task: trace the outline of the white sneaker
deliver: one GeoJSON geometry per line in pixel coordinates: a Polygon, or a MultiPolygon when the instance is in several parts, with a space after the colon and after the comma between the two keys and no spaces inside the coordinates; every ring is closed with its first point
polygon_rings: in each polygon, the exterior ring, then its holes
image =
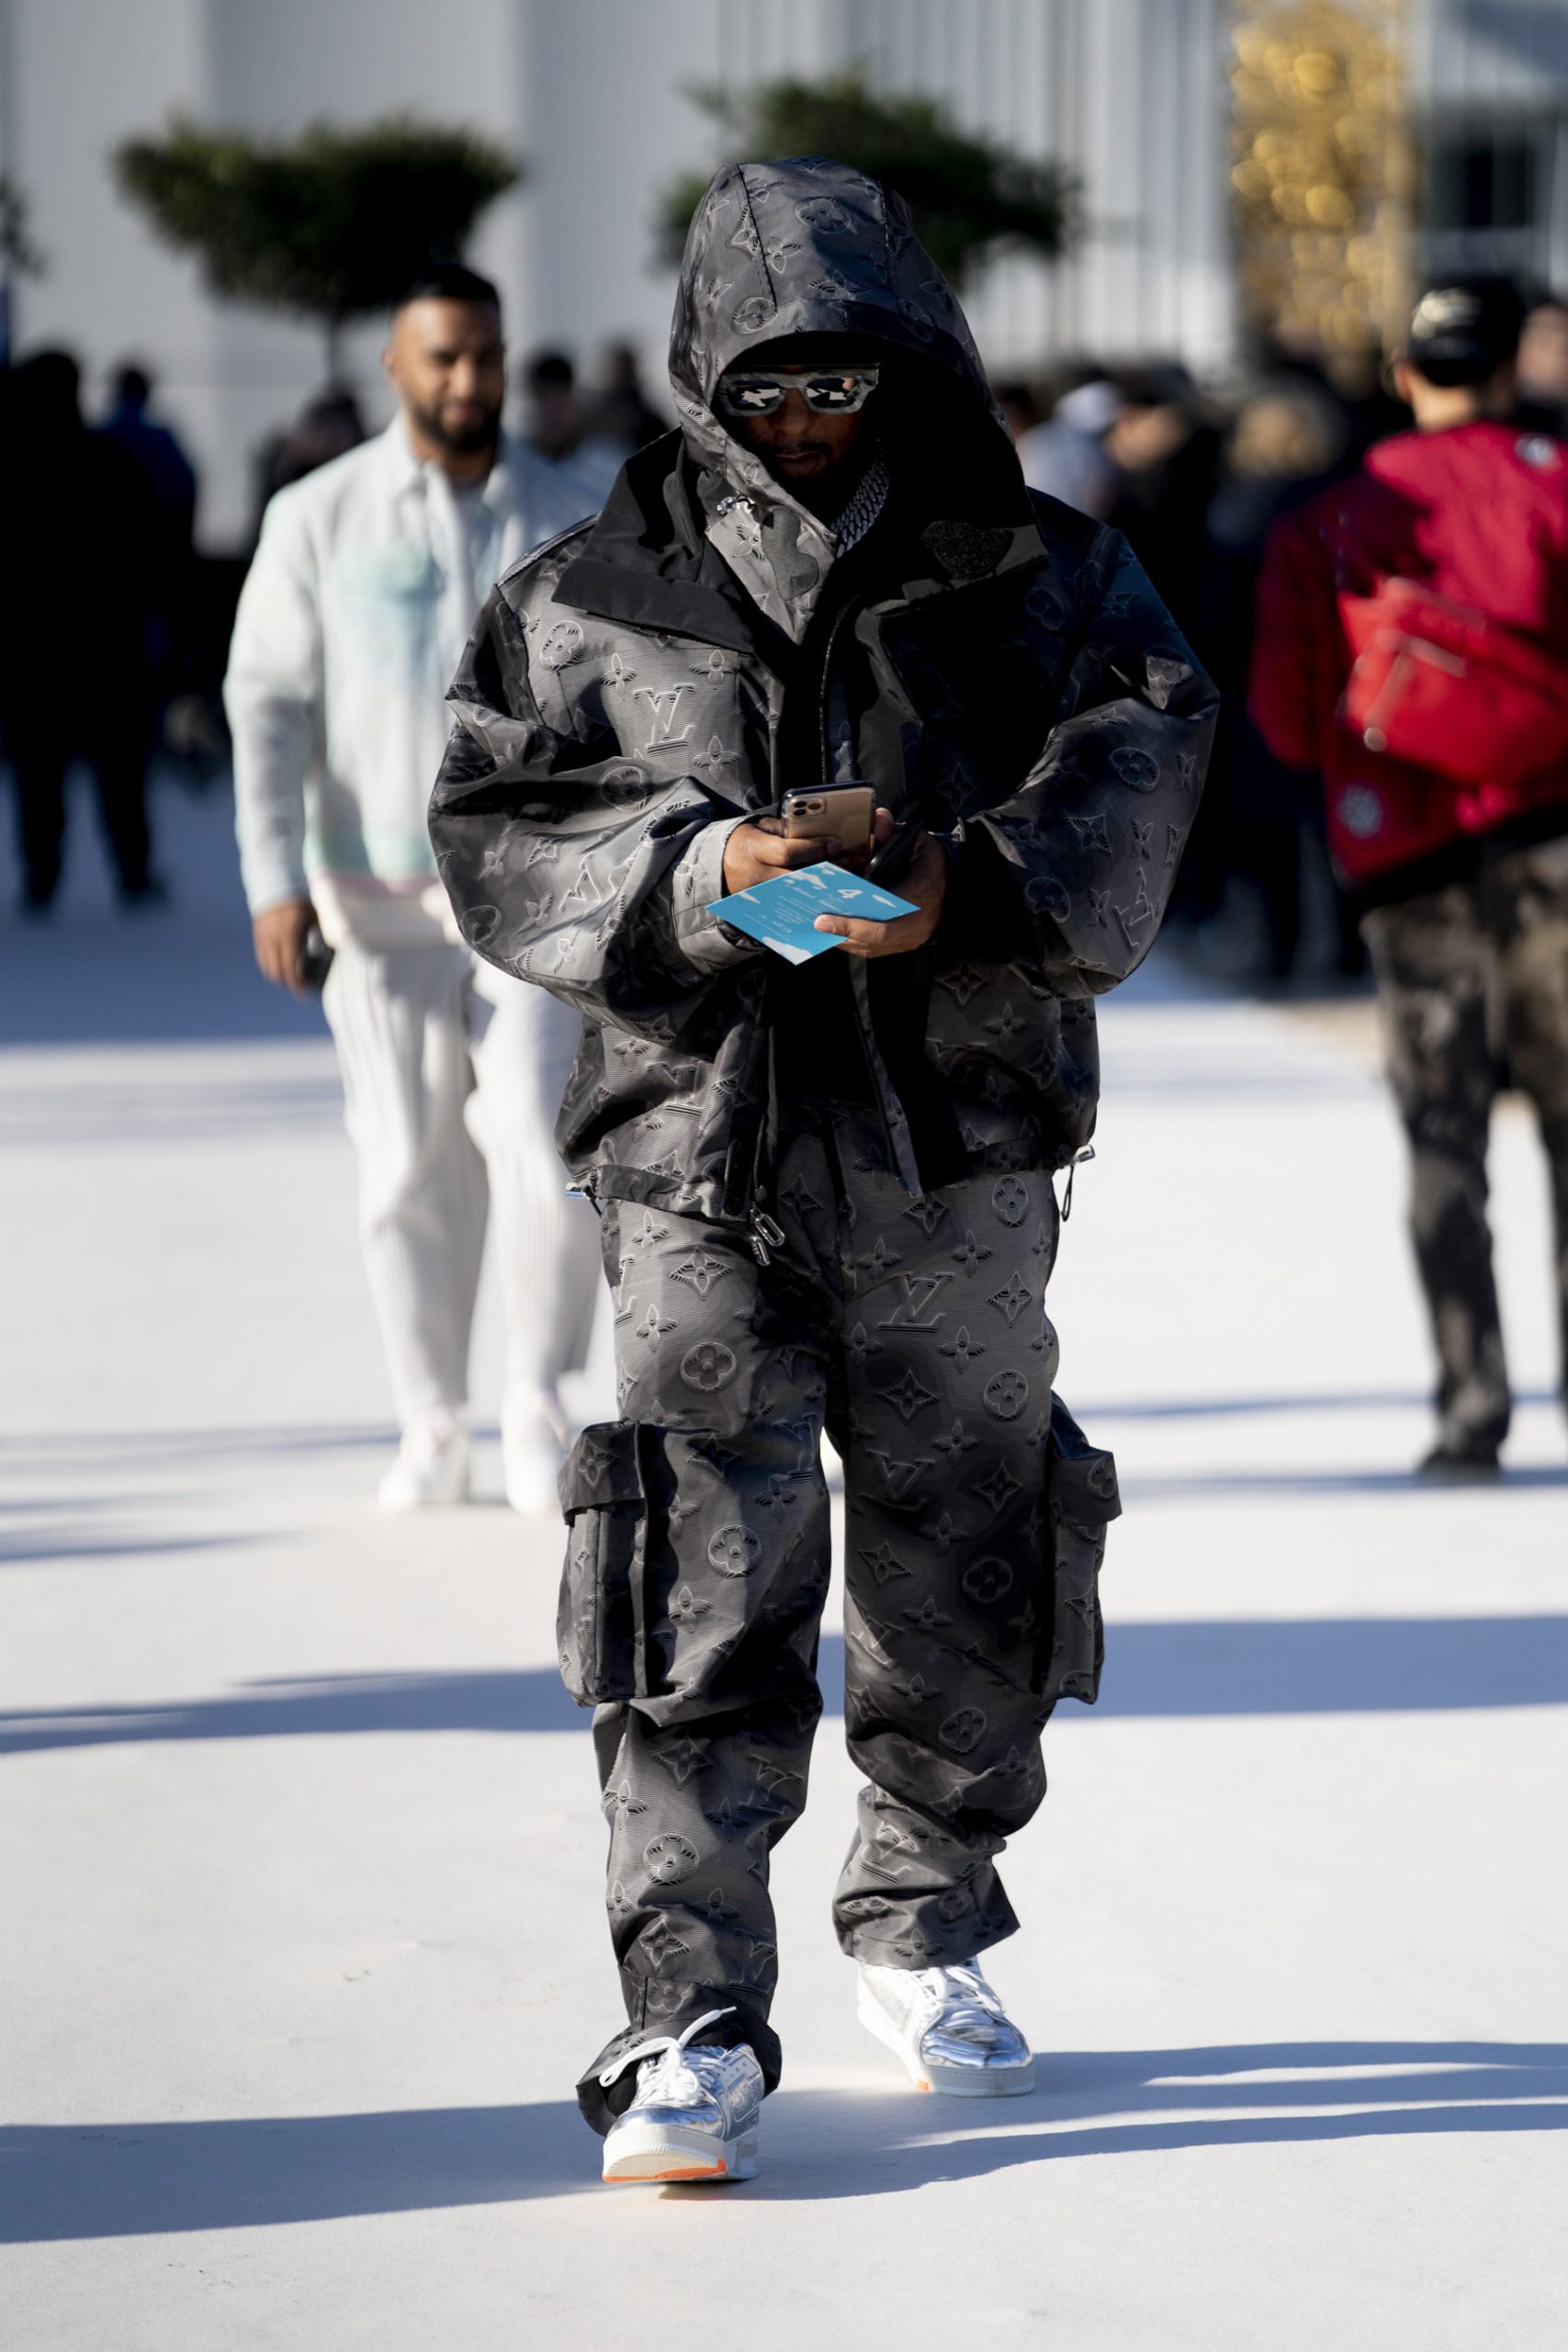
{"type": "Polygon", "coordinates": [[[863,1962],[860,1964],[856,2008],[862,2023],[899,2057],[918,2089],[967,2097],[1017,2096],[1034,2089],[1034,2074],[1030,2049],[976,1962],[908,1972],[863,1962]]]}
{"type": "Polygon", "coordinates": [[[380,1481],[377,1497],[381,1510],[403,1514],[426,1508],[464,1504],[468,1499],[470,1454],[468,1435],[450,1414],[434,1412],[404,1430],[396,1458],[380,1481]]]}
{"type": "Polygon", "coordinates": [[[615,2121],[604,2141],[602,2177],[605,2182],[715,2182],[750,2179],[756,2174],[759,2114],[764,2088],[761,2067],[749,2046],[723,2049],[692,2040],[726,2010],[714,2010],[700,2018],[680,2036],[655,2036],[630,2051],[599,2078],[605,2088],[633,2064],[639,2064],[638,2086],[630,2108],[615,2121]]]}
{"type": "Polygon", "coordinates": [[[513,1510],[525,1517],[559,1517],[558,1476],[565,1451],[556,1418],[542,1403],[519,1415],[503,1412],[502,1430],[502,1471],[505,1498],[513,1510]]]}

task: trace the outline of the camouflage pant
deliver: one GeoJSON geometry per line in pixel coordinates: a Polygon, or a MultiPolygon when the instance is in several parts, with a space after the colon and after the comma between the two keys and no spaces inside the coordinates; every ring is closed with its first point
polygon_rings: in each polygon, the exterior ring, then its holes
{"type": "MultiPolygon", "coordinates": [[[[626,1204],[606,1210],[604,1239],[614,1290],[622,1420],[586,1431],[562,1479],[571,1528],[561,1613],[562,1669],[576,1696],[601,1702],[593,1726],[610,1828],[609,1921],[633,2030],[677,2030],[713,2007],[734,2004],[716,2039],[750,2040],[773,2084],[779,2049],[766,2020],[777,1973],[768,1855],[804,1806],[810,1743],[822,1707],[814,1669],[829,1566],[828,1498],[818,1453],[824,1426],[845,1460],[847,1741],[867,1783],[833,1904],[839,1940],[850,1954],[907,1967],[969,1959],[1017,1925],[993,1860],[1045,1792],[1038,1735],[1059,1690],[1093,1697],[1100,1627],[1092,1580],[1114,1498],[1113,1474],[1052,1400],[1057,1348],[1043,1299],[1056,1240],[1056,1204],[1044,1173],[987,1175],[913,1202],[886,1170],[874,1118],[841,1110],[808,1119],[784,1142],[773,1204],[785,1243],[764,1270],[732,1229],[626,1204]],[[1048,1554],[1061,1498],[1047,1466],[1078,1447],[1065,1473],[1082,1576],[1055,1628],[1048,1554]]],[[[585,2113],[603,2130],[609,2119],[592,2069],[581,2088],[585,2113]]]]}
{"type": "Polygon", "coordinates": [[[1370,912],[1363,921],[1385,1020],[1392,1081],[1413,1153],[1411,1227],[1439,1363],[1438,1412],[1445,1442],[1499,1443],[1508,1429],[1510,1404],[1486,1214],[1486,1150],[1492,1105],[1505,1070],[1534,1103],[1551,1172],[1563,1366],[1568,1376],[1568,838],[1497,860],[1474,879],[1370,912]]]}

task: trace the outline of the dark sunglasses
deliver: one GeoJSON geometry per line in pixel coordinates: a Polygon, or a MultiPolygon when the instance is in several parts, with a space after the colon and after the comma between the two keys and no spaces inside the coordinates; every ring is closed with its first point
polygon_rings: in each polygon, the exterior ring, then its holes
{"type": "Polygon", "coordinates": [[[876,388],[880,369],[873,365],[836,371],[800,375],[760,370],[726,374],[718,387],[718,403],[727,413],[739,416],[765,416],[775,413],[792,390],[799,393],[809,410],[818,414],[846,414],[859,412],[876,388]]]}

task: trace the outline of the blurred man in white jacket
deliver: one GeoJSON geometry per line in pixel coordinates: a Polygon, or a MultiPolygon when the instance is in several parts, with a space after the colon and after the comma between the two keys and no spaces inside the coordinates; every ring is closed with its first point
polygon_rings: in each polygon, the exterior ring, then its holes
{"type": "Polygon", "coordinates": [[[554,1509],[555,1471],[566,1435],[557,1382],[585,1361],[597,1286],[597,1232],[586,1204],[569,1199],[551,1130],[575,1051],[578,1018],[553,998],[481,966],[457,940],[429,844],[425,810],[448,730],[444,695],[489,587],[521,555],[591,514],[598,501],[565,470],[535,457],[501,430],[506,357],[496,288],[464,266],[441,265],[411,289],[396,310],[384,361],[400,409],[389,430],[274,497],[239,606],[226,684],[243,871],[260,967],[270,980],[301,990],[312,925],[334,952],[323,991],[359,1162],[363,1246],[402,1435],[378,1498],[389,1510],[463,1501],[468,1495],[467,1363],[489,1197],[493,1200],[508,1355],[502,1419],[507,1497],[519,1510],[554,1509]]]}

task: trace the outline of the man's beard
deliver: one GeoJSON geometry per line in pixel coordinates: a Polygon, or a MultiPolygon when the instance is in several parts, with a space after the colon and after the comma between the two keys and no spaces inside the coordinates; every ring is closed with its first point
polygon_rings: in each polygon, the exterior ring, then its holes
{"type": "Polygon", "coordinates": [[[848,493],[841,487],[841,477],[854,469],[829,460],[829,464],[815,475],[792,482],[785,473],[776,476],[795,498],[811,513],[824,518],[837,513],[848,493]]]}
{"type": "Polygon", "coordinates": [[[452,456],[468,457],[479,454],[493,447],[498,437],[501,416],[499,405],[488,412],[482,421],[457,431],[446,426],[438,412],[427,410],[411,403],[412,416],[420,433],[433,444],[452,456]]]}
{"type": "Polygon", "coordinates": [[[841,513],[857,490],[876,446],[871,435],[864,435],[836,461],[823,444],[807,444],[829,457],[829,462],[818,473],[798,482],[791,482],[784,474],[774,475],[795,499],[819,519],[830,523],[841,513]]]}

